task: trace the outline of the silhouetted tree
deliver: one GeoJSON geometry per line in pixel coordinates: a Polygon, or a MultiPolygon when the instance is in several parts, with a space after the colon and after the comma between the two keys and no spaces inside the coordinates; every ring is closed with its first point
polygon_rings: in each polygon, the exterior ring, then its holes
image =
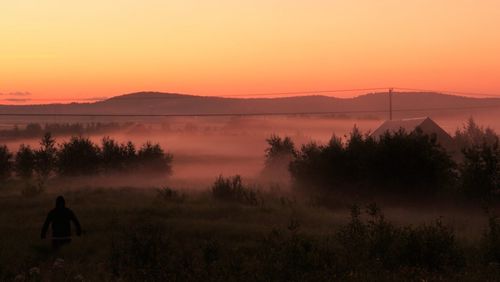
{"type": "Polygon", "coordinates": [[[137,161],[138,159],[137,151],[134,144],[133,143],[129,141],[124,145],[122,149],[125,156],[125,161],[126,159],[125,165],[125,169],[130,170],[138,167],[137,161]]]}
{"type": "Polygon", "coordinates": [[[68,142],[64,142],[57,153],[57,168],[60,175],[69,176],[88,175],[95,174],[99,171],[100,165],[100,149],[90,139],[82,137],[72,137],[68,142]]]}
{"type": "Polygon", "coordinates": [[[123,171],[125,168],[127,160],[127,149],[126,145],[122,145],[118,144],[115,140],[108,138],[110,137],[106,137],[102,139],[101,157],[102,161],[102,165],[105,172],[119,171],[123,171]]]}
{"type": "Polygon", "coordinates": [[[485,143],[466,148],[463,150],[464,156],[464,160],[460,167],[462,184],[462,188],[467,196],[472,197],[487,199],[500,191],[500,150],[498,141],[491,145],[485,143]]]}
{"type": "Polygon", "coordinates": [[[145,172],[160,173],[171,174],[172,169],[171,164],[173,157],[171,154],[165,153],[159,144],[152,144],[151,142],[147,142],[142,146],[138,152],[138,161],[141,166],[145,172]]]}
{"type": "Polygon", "coordinates": [[[16,154],[15,161],[14,165],[17,176],[24,179],[28,179],[33,176],[33,172],[35,168],[35,153],[29,145],[21,144],[16,154]]]}
{"type": "Polygon", "coordinates": [[[35,171],[40,179],[43,180],[47,179],[50,175],[55,169],[56,161],[56,154],[57,150],[55,146],[55,141],[50,132],[45,133],[40,142],[40,148],[35,151],[35,171]]]}
{"type": "Polygon", "coordinates": [[[375,181],[382,185],[404,188],[415,188],[415,192],[424,194],[434,192],[439,189],[447,188],[452,185],[455,179],[455,171],[456,165],[448,154],[437,142],[436,136],[424,134],[418,127],[417,130],[409,134],[401,130],[393,134],[386,133],[377,144],[378,149],[373,167],[376,167],[375,181]]]}
{"type": "Polygon", "coordinates": [[[326,145],[320,145],[313,143],[302,146],[295,159],[290,165],[290,170],[295,184],[299,187],[314,187],[322,189],[352,191],[356,189],[375,189],[380,192],[429,194],[452,184],[454,179],[454,164],[445,151],[437,144],[435,136],[428,136],[418,130],[409,134],[403,131],[388,133],[377,139],[367,135],[363,135],[355,128],[351,133],[346,143],[342,143],[341,139],[335,137],[326,145]]]}
{"type": "Polygon", "coordinates": [[[12,163],[11,161],[12,155],[9,150],[5,145],[1,145],[3,146],[0,146],[0,180],[4,180],[8,179],[11,175],[12,163]]]}
{"type": "Polygon", "coordinates": [[[290,162],[296,157],[297,153],[293,142],[290,137],[286,137],[282,138],[276,135],[272,135],[270,138],[266,139],[268,146],[265,151],[266,160],[265,161],[265,167],[263,173],[264,177],[272,177],[273,179],[277,179],[289,176],[289,172],[288,170],[290,162]]]}
{"type": "Polygon", "coordinates": [[[478,125],[471,116],[461,129],[457,129],[455,133],[454,139],[459,149],[464,150],[462,149],[469,148],[475,146],[481,146],[485,143],[488,145],[492,145],[498,142],[499,137],[494,130],[488,127],[484,128],[484,127],[478,125]]]}

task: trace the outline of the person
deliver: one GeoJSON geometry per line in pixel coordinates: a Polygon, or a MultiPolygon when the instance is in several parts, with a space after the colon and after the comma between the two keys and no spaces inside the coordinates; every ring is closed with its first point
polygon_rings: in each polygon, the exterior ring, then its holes
{"type": "Polygon", "coordinates": [[[52,245],[53,249],[58,249],[62,246],[71,242],[71,222],[73,222],[76,228],[76,235],[80,236],[82,232],[80,224],[78,220],[73,211],[65,207],[65,201],[63,196],[58,196],[56,200],[56,204],[55,208],[51,210],[48,214],[41,231],[41,238],[45,240],[46,235],[49,225],[52,225],[52,245]]]}

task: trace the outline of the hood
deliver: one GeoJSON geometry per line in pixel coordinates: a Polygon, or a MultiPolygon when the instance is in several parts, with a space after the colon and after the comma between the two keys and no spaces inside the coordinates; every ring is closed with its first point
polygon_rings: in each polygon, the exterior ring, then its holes
{"type": "Polygon", "coordinates": [[[61,209],[59,208],[64,208],[65,206],[65,200],[63,196],[58,196],[56,200],[56,208],[61,209]]]}

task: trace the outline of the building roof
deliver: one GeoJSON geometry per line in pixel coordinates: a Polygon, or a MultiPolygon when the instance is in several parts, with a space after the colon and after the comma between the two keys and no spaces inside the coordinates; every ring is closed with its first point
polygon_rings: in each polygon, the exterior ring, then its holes
{"type": "Polygon", "coordinates": [[[435,134],[438,142],[445,146],[452,143],[452,137],[435,122],[431,118],[427,117],[423,117],[419,118],[415,118],[396,120],[390,120],[386,121],[370,135],[377,138],[383,135],[388,132],[393,133],[397,132],[401,129],[408,133],[414,132],[417,128],[420,128],[424,134],[429,134],[427,135],[435,134]]]}

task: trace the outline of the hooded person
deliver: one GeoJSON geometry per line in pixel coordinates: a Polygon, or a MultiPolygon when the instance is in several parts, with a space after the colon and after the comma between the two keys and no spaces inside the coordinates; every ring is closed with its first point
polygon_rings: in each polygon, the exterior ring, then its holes
{"type": "Polygon", "coordinates": [[[81,227],[79,222],[73,211],[65,207],[65,201],[62,196],[58,196],[56,200],[56,204],[55,208],[51,210],[48,214],[44,224],[43,225],[41,233],[41,238],[45,240],[46,235],[49,225],[53,226],[52,227],[52,245],[54,249],[58,249],[63,245],[71,242],[71,222],[73,222],[76,228],[76,235],[79,236],[81,235],[81,227]]]}

